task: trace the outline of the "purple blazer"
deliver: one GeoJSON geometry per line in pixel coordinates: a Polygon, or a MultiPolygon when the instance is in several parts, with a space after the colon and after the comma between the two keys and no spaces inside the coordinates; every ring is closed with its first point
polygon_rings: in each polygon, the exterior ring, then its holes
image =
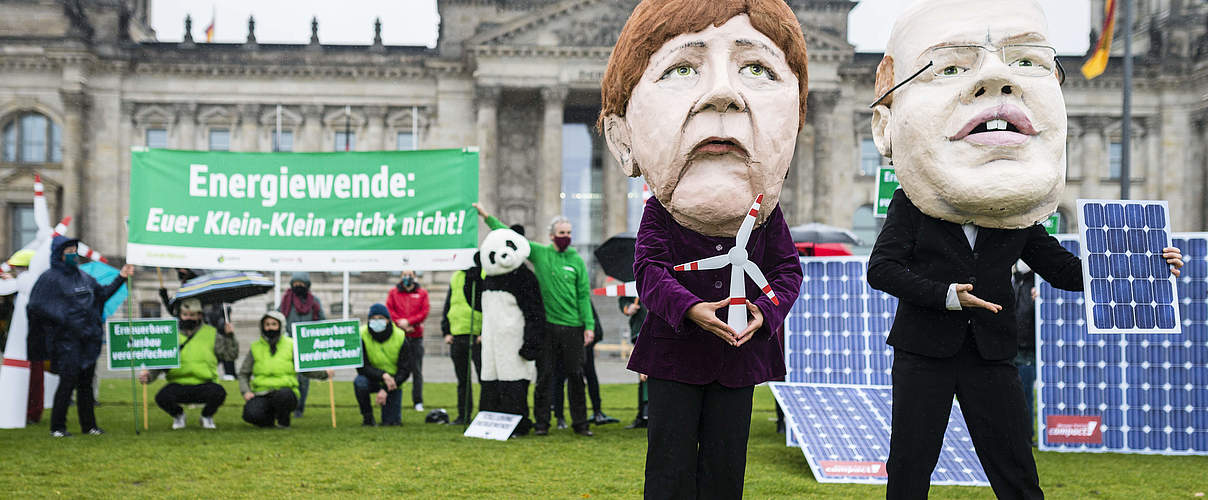
{"type": "MultiPolygon", "coordinates": [[[[775,306],[750,280],[746,279],[746,298],[762,311],[764,324],[744,345],[734,348],[685,317],[688,309],[696,303],[717,301],[728,298],[730,268],[702,271],[674,271],[672,266],[725,253],[734,245],[733,237],[710,237],[680,226],[654,197],[647,201],[636,240],[634,271],[641,302],[650,312],[642,327],[627,368],[652,377],[699,385],[715,382],[730,388],[746,387],[785,376],[784,352],[781,337],[777,334],[800,291],[803,273],[789,230],[779,206],[775,207],[765,223],[753,231],[747,245],[749,259],[763,271],[780,303],[775,306]]],[[[723,322],[726,318],[726,307],[717,312],[723,322]]]]}

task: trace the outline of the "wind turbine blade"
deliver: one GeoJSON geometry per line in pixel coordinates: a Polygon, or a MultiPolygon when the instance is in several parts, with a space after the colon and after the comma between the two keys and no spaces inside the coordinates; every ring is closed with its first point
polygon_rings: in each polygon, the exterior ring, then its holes
{"type": "Polygon", "coordinates": [[[779,305],[779,301],[766,279],[757,265],[752,262],[747,261],[743,267],[747,274],[756,284],[761,290],[775,305],[779,305]]]}
{"type": "Polygon", "coordinates": [[[107,259],[100,253],[95,251],[83,242],[77,242],[77,254],[94,261],[99,261],[104,263],[108,263],[107,259]]]}
{"type": "Polygon", "coordinates": [[[730,299],[728,310],[727,324],[733,329],[735,333],[740,333],[747,328],[747,300],[745,294],[745,285],[744,272],[741,267],[735,266],[731,268],[730,299]]]}
{"type": "Polygon", "coordinates": [[[719,269],[724,267],[729,264],[729,259],[728,255],[724,254],[716,256],[686,263],[674,267],[674,271],[687,271],[706,270],[719,269]]]}
{"type": "Polygon", "coordinates": [[[592,294],[613,297],[638,297],[635,280],[618,285],[615,285],[593,289],[592,294]]]}
{"type": "Polygon", "coordinates": [[[36,174],[34,186],[34,216],[35,224],[39,229],[50,228],[49,213],[47,203],[44,196],[44,187],[41,181],[40,176],[36,174]]]}
{"type": "Polygon", "coordinates": [[[749,210],[740,227],[736,237],[736,247],[741,248],[745,250],[749,237],[752,231],[760,209],[763,196],[763,194],[759,194],[749,210]]]}

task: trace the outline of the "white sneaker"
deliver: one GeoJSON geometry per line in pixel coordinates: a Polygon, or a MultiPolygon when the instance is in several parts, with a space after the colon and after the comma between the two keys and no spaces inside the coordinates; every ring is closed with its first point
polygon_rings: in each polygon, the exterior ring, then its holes
{"type": "Polygon", "coordinates": [[[422,403],[416,403],[414,407],[415,411],[420,412],[424,411],[424,407],[422,403]]]}
{"type": "Polygon", "coordinates": [[[186,424],[186,416],[184,412],[182,413],[174,417],[173,418],[172,430],[176,430],[185,428],[186,424]]]}
{"type": "Polygon", "coordinates": [[[201,426],[205,429],[216,429],[216,426],[214,422],[212,417],[201,416],[200,419],[201,426]]]}

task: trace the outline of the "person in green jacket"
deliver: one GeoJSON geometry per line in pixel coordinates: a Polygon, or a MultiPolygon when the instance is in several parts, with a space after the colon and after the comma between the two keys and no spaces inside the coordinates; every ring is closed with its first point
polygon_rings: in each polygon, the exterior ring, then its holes
{"type": "Polygon", "coordinates": [[[173,418],[172,429],[183,429],[186,424],[186,416],[181,403],[204,403],[200,419],[201,426],[206,429],[216,429],[213,416],[225,400],[227,391],[217,383],[218,376],[217,367],[220,360],[235,360],[238,353],[238,343],[233,334],[218,331],[212,326],[202,323],[202,304],[196,299],[188,299],[181,302],[179,324],[180,367],[167,370],[141,371],[138,377],[143,384],[148,384],[161,374],[165,374],[168,384],[155,395],[156,404],[173,418]]]}
{"type": "MultiPolygon", "coordinates": [[[[281,336],[286,320],[285,315],[277,311],[268,311],[260,320],[261,337],[253,343],[238,373],[240,391],[246,401],[242,416],[243,420],[259,427],[289,427],[292,413],[298,404],[298,379],[293,360],[293,338],[281,336]]],[[[333,369],[324,371],[306,372],[301,374],[311,378],[326,379],[334,375],[333,369]]]]}
{"type": "MultiPolygon", "coordinates": [[[[582,367],[584,359],[584,347],[593,341],[595,327],[591,307],[589,278],[584,261],[571,245],[572,224],[564,216],[557,216],[549,223],[550,246],[530,241],[531,249],[529,259],[537,276],[546,314],[546,330],[541,355],[537,360],[537,382],[534,394],[534,435],[547,435],[550,424],[552,390],[556,359],[561,361],[567,378],[572,426],[577,435],[591,436],[586,410],[586,398],[582,367]]],[[[492,230],[509,227],[492,215],[479,204],[475,202],[474,207],[492,230]]]]}
{"type": "Polygon", "coordinates": [[[381,422],[383,426],[401,426],[401,387],[410,374],[410,358],[404,345],[406,332],[391,321],[388,309],[385,305],[378,303],[370,306],[367,324],[361,327],[360,333],[362,341],[363,365],[357,369],[358,375],[354,380],[355,395],[363,418],[363,426],[376,426],[369,394],[374,394],[376,404],[381,407],[381,422]]]}

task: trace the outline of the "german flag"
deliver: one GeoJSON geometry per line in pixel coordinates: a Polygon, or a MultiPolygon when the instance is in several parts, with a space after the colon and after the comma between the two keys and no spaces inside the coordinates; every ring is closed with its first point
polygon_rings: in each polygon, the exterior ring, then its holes
{"type": "Polygon", "coordinates": [[[1101,75],[1105,70],[1108,63],[1113,38],[1117,0],[1106,0],[1105,9],[1105,16],[1100,37],[1091,55],[1081,68],[1081,72],[1088,81],[1101,75]]]}
{"type": "Polygon", "coordinates": [[[210,25],[207,27],[205,27],[205,42],[209,43],[214,41],[214,18],[212,15],[210,18],[210,25]]]}

